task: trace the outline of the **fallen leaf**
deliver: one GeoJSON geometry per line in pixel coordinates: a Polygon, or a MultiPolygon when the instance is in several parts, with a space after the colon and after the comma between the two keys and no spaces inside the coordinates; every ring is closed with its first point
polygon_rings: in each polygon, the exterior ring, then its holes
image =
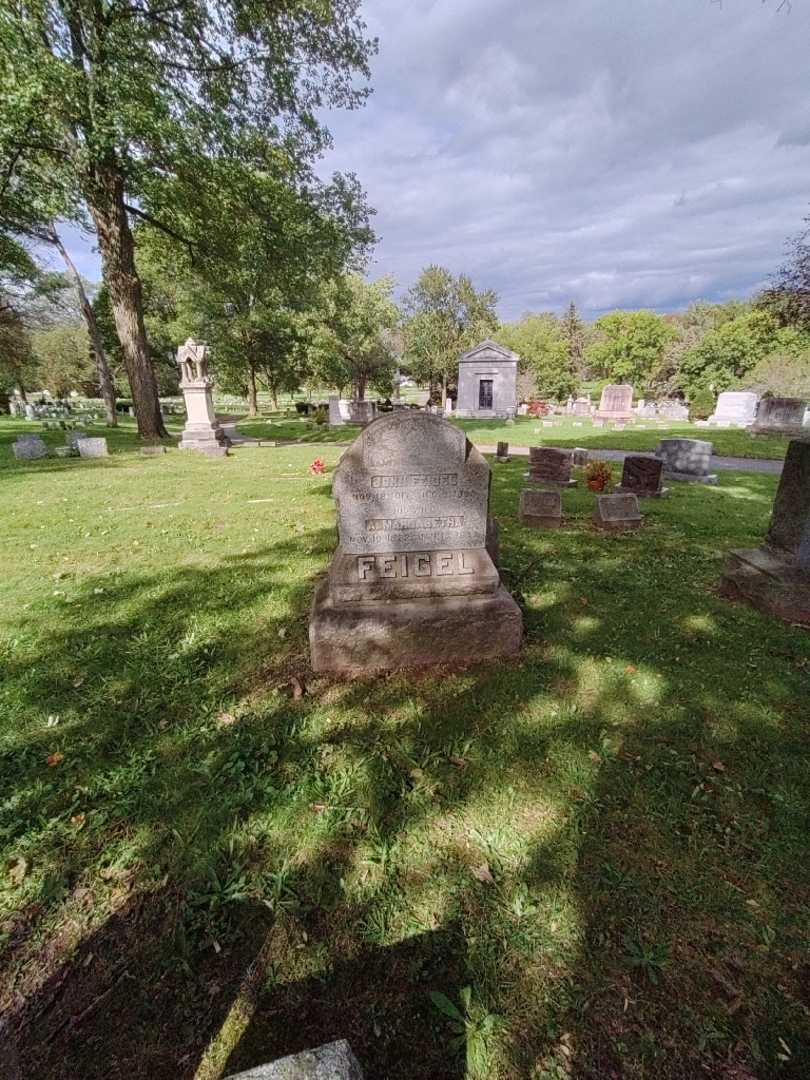
{"type": "Polygon", "coordinates": [[[291,681],[292,691],[292,700],[300,700],[304,695],[305,691],[304,686],[300,680],[296,677],[293,677],[291,681]]]}
{"type": "Polygon", "coordinates": [[[28,861],[22,856],[18,856],[14,864],[8,871],[8,875],[14,885],[21,885],[28,871],[28,861]]]}
{"type": "Polygon", "coordinates": [[[49,755],[47,759],[47,765],[50,767],[54,767],[58,765],[62,762],[64,758],[64,754],[60,752],[56,752],[49,755]]]}
{"type": "Polygon", "coordinates": [[[722,772],[726,771],[726,767],[721,761],[715,761],[712,765],[715,771],[722,772]]]}
{"type": "Polygon", "coordinates": [[[71,824],[79,830],[83,828],[86,822],[86,815],[83,813],[78,813],[80,814],[73,815],[70,819],[71,824]]]}
{"type": "Polygon", "coordinates": [[[230,726],[237,722],[237,718],[232,714],[228,712],[222,712],[217,718],[217,722],[218,726],[223,727],[230,726]]]}
{"type": "Polygon", "coordinates": [[[319,814],[323,812],[327,809],[327,804],[317,803],[311,804],[311,808],[314,812],[319,814]]]}
{"type": "Polygon", "coordinates": [[[449,760],[451,764],[460,769],[465,769],[469,763],[466,759],[459,757],[451,756],[449,760]]]}
{"type": "Polygon", "coordinates": [[[591,761],[596,762],[600,762],[601,758],[598,752],[591,750],[588,755],[591,761]]]}
{"type": "Polygon", "coordinates": [[[632,665],[627,665],[624,670],[628,674],[634,674],[637,672],[637,668],[632,665]]]}
{"type": "Polygon", "coordinates": [[[472,867],[472,875],[478,880],[483,883],[494,885],[495,881],[488,864],[484,863],[477,867],[472,867]]]}

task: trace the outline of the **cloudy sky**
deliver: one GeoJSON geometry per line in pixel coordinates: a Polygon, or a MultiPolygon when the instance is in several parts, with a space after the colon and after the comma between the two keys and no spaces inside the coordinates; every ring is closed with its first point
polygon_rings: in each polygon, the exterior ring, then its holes
{"type": "MultiPolygon", "coordinates": [[[[528,310],[562,309],[572,298],[588,317],[616,307],[682,308],[695,298],[715,300],[748,295],[766,282],[810,207],[810,0],[796,0],[778,12],[779,0],[441,0],[366,0],[364,15],[381,46],[373,65],[373,96],[363,110],[330,116],[335,145],[323,168],[356,171],[377,211],[374,225],[380,237],[370,276],[392,273],[404,290],[433,261],[497,290],[503,319],[528,310]]],[[[75,248],[90,276],[97,276],[91,251],[77,239],[75,248]]]]}

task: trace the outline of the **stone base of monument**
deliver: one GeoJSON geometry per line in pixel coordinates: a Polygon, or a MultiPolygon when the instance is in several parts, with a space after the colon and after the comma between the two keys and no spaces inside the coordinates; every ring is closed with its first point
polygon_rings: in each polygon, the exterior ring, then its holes
{"type": "Polygon", "coordinates": [[[597,495],[593,518],[593,522],[596,527],[602,530],[615,532],[632,530],[640,528],[643,520],[635,493],[623,494],[597,495]]]}
{"type": "Polygon", "coordinates": [[[782,437],[792,439],[810,440],[810,427],[804,426],[754,426],[749,429],[749,435],[754,438],[761,437],[782,437]]]}
{"type": "Polygon", "coordinates": [[[229,1077],[228,1080],[363,1080],[363,1072],[347,1041],[343,1040],[338,1041],[292,1055],[229,1077]]]}
{"type": "Polygon", "coordinates": [[[657,490],[645,490],[627,487],[620,484],[615,487],[614,492],[621,494],[632,494],[640,498],[658,498],[667,496],[670,492],[670,488],[662,487],[657,490]]]}
{"type": "Polygon", "coordinates": [[[219,426],[197,425],[189,424],[184,428],[178,447],[184,450],[189,449],[210,452],[221,448],[225,450],[231,445],[231,441],[219,426]]]}
{"type": "Polygon", "coordinates": [[[792,555],[763,548],[732,551],[720,583],[720,593],[727,598],[746,602],[758,610],[791,624],[810,627],[810,574],[801,568],[792,555]]]}
{"type": "Polygon", "coordinates": [[[664,469],[664,477],[668,480],[681,481],[685,482],[707,484],[714,484],[718,483],[718,474],[696,474],[676,472],[664,469]]]}
{"type": "Polygon", "coordinates": [[[316,591],[310,617],[309,631],[312,667],[316,672],[346,675],[439,665],[462,667],[474,662],[514,655],[519,652],[522,640],[522,616],[518,605],[501,584],[492,594],[455,595],[382,603],[340,604],[330,595],[328,578],[316,591]]]}

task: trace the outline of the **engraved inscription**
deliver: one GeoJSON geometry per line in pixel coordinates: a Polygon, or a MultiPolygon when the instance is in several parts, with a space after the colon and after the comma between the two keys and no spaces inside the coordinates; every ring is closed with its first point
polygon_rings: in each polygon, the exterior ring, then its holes
{"type": "Polygon", "coordinates": [[[433,552],[422,553],[412,552],[373,556],[357,556],[357,580],[372,582],[382,579],[401,579],[411,577],[423,577],[456,575],[465,576],[475,574],[475,567],[469,564],[463,551],[433,552]]]}

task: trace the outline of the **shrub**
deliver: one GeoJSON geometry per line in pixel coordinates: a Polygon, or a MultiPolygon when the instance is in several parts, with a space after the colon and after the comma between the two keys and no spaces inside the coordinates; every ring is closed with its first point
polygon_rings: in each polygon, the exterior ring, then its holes
{"type": "Polygon", "coordinates": [[[552,409],[546,402],[535,400],[533,400],[528,403],[527,413],[529,416],[538,417],[548,415],[552,409]]]}
{"type": "Polygon", "coordinates": [[[316,408],[316,409],[313,415],[313,419],[316,425],[321,426],[325,425],[328,420],[328,407],[321,405],[316,408]]]}
{"type": "Polygon", "coordinates": [[[707,387],[703,387],[694,392],[689,403],[690,416],[690,420],[705,420],[713,413],[715,405],[715,399],[714,395],[707,387]]]}
{"type": "Polygon", "coordinates": [[[585,477],[588,488],[595,491],[603,491],[611,480],[612,476],[612,467],[609,462],[601,459],[592,459],[585,468],[585,477]]]}

